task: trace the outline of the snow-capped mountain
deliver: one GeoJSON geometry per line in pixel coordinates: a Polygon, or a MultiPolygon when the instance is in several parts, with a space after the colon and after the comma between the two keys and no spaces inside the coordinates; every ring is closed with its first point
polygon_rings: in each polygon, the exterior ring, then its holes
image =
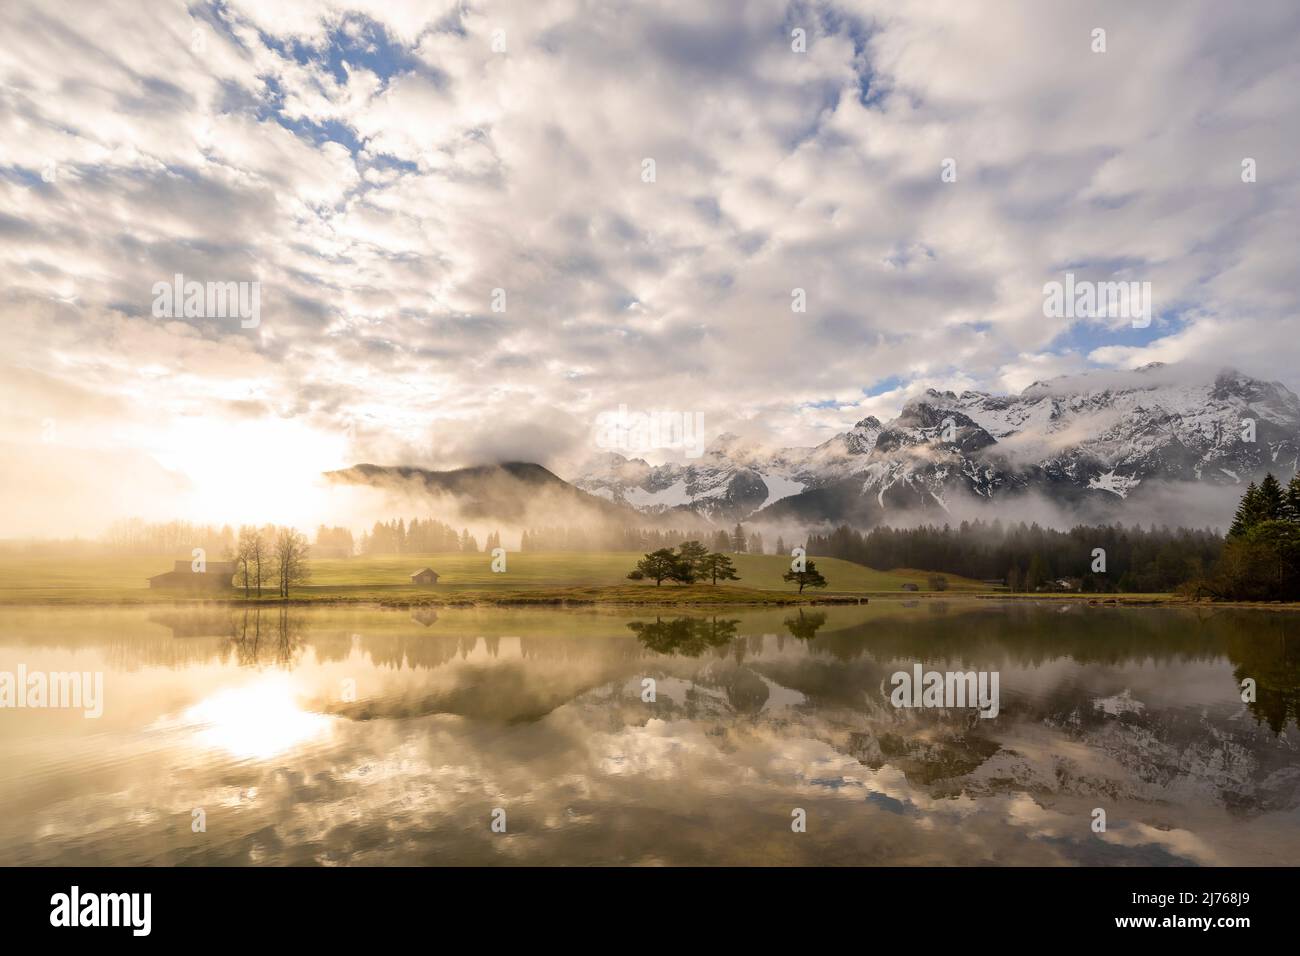
{"type": "Polygon", "coordinates": [[[584,468],[573,484],[591,493],[654,514],[683,508],[714,520],[878,521],[892,509],[934,510],[936,519],[956,503],[1004,501],[1032,491],[1084,514],[1121,516],[1133,500],[1142,501],[1171,482],[1220,486],[1244,484],[1271,469],[1285,481],[1295,472],[1300,455],[1300,398],[1283,386],[1230,371],[1193,383],[1180,370],[1155,363],[1131,372],[1098,372],[1035,383],[1016,396],[928,390],[885,426],[873,417],[813,448],[784,448],[771,453],[728,434],[720,437],[694,462],[654,466],[610,452],[584,468]]]}
{"type": "Polygon", "coordinates": [[[792,448],[769,451],[729,433],[717,437],[696,460],[684,464],[670,463],[652,467],[645,460],[608,452],[589,461],[572,484],[585,491],[652,515],[684,508],[711,519],[726,521],[742,518],[776,502],[850,477],[861,472],[883,426],[876,417],[867,417],[850,429],[813,448],[792,448]]]}

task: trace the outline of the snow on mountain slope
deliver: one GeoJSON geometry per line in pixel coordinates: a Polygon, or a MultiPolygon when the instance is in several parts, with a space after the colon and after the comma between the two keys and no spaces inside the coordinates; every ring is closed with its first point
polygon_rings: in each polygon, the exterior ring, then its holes
{"type": "Polygon", "coordinates": [[[1058,502],[1120,506],[1147,487],[1175,481],[1234,486],[1256,478],[1269,469],[1288,479],[1300,461],[1300,399],[1283,386],[1229,371],[1202,382],[1188,381],[1185,372],[1158,364],[1127,372],[1097,372],[1034,383],[1016,396],[928,390],[885,426],[873,417],[813,448],[786,448],[772,452],[728,434],[718,437],[694,463],[655,465],[609,453],[587,464],[573,484],[589,492],[652,514],[682,508],[719,521],[795,517],[805,521],[876,520],[891,509],[923,507],[945,511],[958,496],[991,502],[1035,490],[1058,502]]]}
{"type": "Polygon", "coordinates": [[[674,509],[687,509],[708,518],[722,521],[739,520],[766,506],[861,471],[882,427],[878,420],[870,416],[851,429],[814,448],[794,448],[771,451],[727,433],[716,438],[696,461],[651,466],[642,459],[607,452],[587,462],[573,482],[577,487],[615,502],[626,503],[646,513],[661,513],[674,509]]]}

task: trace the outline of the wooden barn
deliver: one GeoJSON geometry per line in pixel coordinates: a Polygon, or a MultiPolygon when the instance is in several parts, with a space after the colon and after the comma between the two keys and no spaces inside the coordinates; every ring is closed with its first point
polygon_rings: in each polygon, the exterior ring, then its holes
{"type": "Polygon", "coordinates": [[[236,561],[208,561],[204,572],[193,571],[191,560],[176,560],[172,571],[162,573],[148,578],[149,588],[206,591],[225,591],[234,588],[233,579],[236,569],[236,561]]]}
{"type": "Polygon", "coordinates": [[[410,575],[410,580],[413,585],[428,586],[436,585],[439,579],[439,574],[431,568],[426,567],[415,572],[410,575]]]}

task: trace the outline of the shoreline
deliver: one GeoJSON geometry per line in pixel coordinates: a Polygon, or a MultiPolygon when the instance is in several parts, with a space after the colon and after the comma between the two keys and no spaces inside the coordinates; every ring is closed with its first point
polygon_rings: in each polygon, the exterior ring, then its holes
{"type": "Polygon", "coordinates": [[[721,593],[701,593],[699,588],[686,588],[662,594],[630,594],[626,588],[589,588],[506,592],[497,594],[471,591],[441,595],[330,594],[265,597],[178,595],[159,597],[146,591],[139,594],[13,597],[0,593],[0,608],[123,608],[170,607],[229,608],[235,609],[295,607],[374,607],[385,609],[508,607],[590,608],[594,607],[668,609],[695,608],[790,608],[836,606],[863,606],[879,601],[890,603],[925,601],[1041,602],[1079,604],[1100,607],[1170,607],[1216,609],[1237,608],[1284,611],[1300,611],[1300,602],[1219,602],[1181,598],[1171,594],[1127,594],[1029,593],[954,591],[932,592],[872,592],[814,595],[727,588],[721,593]]]}

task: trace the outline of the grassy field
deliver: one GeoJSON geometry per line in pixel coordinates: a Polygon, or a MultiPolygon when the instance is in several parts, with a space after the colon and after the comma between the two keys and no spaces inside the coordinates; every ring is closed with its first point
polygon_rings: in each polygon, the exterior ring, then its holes
{"type": "MultiPolygon", "coordinates": [[[[680,585],[626,580],[640,553],[525,552],[508,554],[506,573],[492,573],[490,555],[456,552],[311,561],[311,583],[293,590],[293,599],[311,601],[377,601],[383,603],[428,602],[432,603],[560,601],[652,604],[750,604],[795,598],[797,588],[780,580],[790,559],[774,555],[733,555],[740,580],[726,585],[680,585]],[[442,575],[437,586],[419,587],[409,584],[409,574],[427,565],[442,575]]],[[[157,603],[192,599],[183,594],[148,589],[146,577],[171,569],[170,558],[31,558],[6,554],[0,557],[0,604],[157,603]]],[[[831,558],[816,558],[816,566],[828,581],[826,590],[805,591],[804,600],[903,592],[904,583],[915,583],[922,592],[931,591],[928,572],[901,569],[883,572],[831,558]]],[[[982,583],[945,574],[950,592],[971,593],[989,591],[982,583]]]]}

